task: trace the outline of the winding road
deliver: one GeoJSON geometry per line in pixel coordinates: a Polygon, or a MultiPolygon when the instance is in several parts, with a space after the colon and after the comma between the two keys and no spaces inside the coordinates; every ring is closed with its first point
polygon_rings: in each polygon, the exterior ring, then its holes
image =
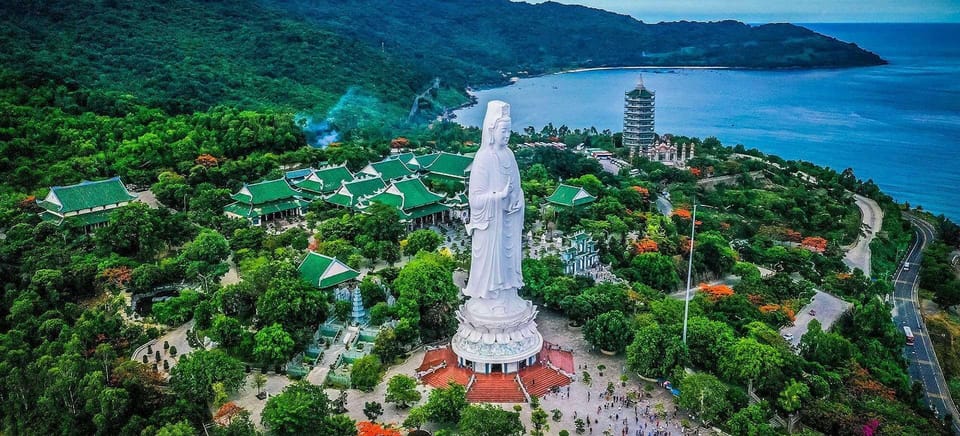
{"type": "Polygon", "coordinates": [[[927,402],[940,417],[949,412],[954,418],[953,430],[955,434],[960,434],[960,427],[957,423],[958,414],[956,406],[951,397],[926,327],[921,315],[918,295],[919,269],[923,250],[928,243],[934,240],[935,232],[932,224],[905,214],[916,230],[916,238],[908,250],[904,261],[911,265],[908,269],[901,267],[894,276],[894,301],[893,320],[899,327],[908,326],[914,333],[916,345],[904,347],[904,355],[909,364],[908,372],[913,380],[922,384],[927,402]]]}
{"type": "Polygon", "coordinates": [[[861,234],[853,245],[846,252],[843,260],[846,265],[852,269],[858,268],[862,270],[864,274],[869,277],[871,273],[871,255],[870,244],[873,240],[877,232],[882,228],[883,212],[879,205],[874,200],[855,193],[854,197],[857,205],[861,212],[862,223],[861,226],[861,234]]]}

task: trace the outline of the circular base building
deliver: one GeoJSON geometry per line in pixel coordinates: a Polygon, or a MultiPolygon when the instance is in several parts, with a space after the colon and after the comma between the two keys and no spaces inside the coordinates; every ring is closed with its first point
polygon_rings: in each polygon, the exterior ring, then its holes
{"type": "Polygon", "coordinates": [[[457,356],[458,366],[468,368],[479,374],[502,373],[514,373],[537,362],[537,356],[543,347],[543,339],[537,328],[536,321],[537,309],[532,303],[519,297],[516,290],[502,291],[497,299],[485,299],[471,298],[457,310],[457,317],[460,322],[458,330],[451,342],[451,348],[457,356]]]}

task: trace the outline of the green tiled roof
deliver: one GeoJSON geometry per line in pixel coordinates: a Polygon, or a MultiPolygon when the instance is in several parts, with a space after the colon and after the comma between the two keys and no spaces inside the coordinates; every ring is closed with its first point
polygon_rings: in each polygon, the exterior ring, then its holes
{"type": "Polygon", "coordinates": [[[266,215],[272,213],[290,210],[307,206],[304,201],[297,199],[288,199],[252,206],[239,202],[231,203],[224,207],[225,212],[232,213],[247,218],[251,218],[266,215]]]}
{"type": "Polygon", "coordinates": [[[62,214],[87,209],[132,201],[136,199],[137,195],[131,194],[124,186],[119,177],[97,181],[83,181],[79,184],[67,186],[55,186],[51,188],[46,198],[38,203],[43,208],[62,214]]]}
{"type": "Polygon", "coordinates": [[[654,94],[648,90],[644,87],[642,88],[634,89],[627,93],[628,96],[632,98],[646,98],[653,97],[654,94]]]}
{"type": "Polygon", "coordinates": [[[361,171],[365,173],[380,177],[385,180],[389,180],[398,179],[413,174],[413,173],[401,160],[393,158],[388,158],[379,162],[371,163],[361,171]]]}
{"type": "Polygon", "coordinates": [[[417,158],[413,153],[408,152],[406,153],[402,153],[391,157],[399,160],[405,164],[409,169],[415,171],[421,168],[420,162],[417,158]]]}
{"type": "Polygon", "coordinates": [[[354,180],[353,174],[344,166],[337,166],[318,169],[302,181],[295,183],[297,187],[303,190],[317,193],[328,194],[335,191],[345,182],[349,182],[354,180]]]}
{"type": "Polygon", "coordinates": [[[55,222],[58,224],[62,221],[62,217],[53,213],[48,211],[44,211],[39,214],[39,215],[43,221],[50,221],[55,222]]]}
{"type": "Polygon", "coordinates": [[[238,192],[231,197],[238,202],[245,203],[249,205],[258,205],[273,202],[279,200],[292,199],[299,195],[299,192],[293,189],[285,179],[280,179],[272,180],[246,185],[238,192]]]}
{"type": "Polygon", "coordinates": [[[417,178],[393,182],[390,187],[370,199],[370,201],[383,203],[408,211],[415,208],[430,204],[437,203],[445,199],[443,196],[433,193],[425,186],[421,180],[417,178]]]}
{"type": "Polygon", "coordinates": [[[435,213],[445,211],[450,209],[450,207],[444,204],[440,203],[435,203],[421,207],[413,209],[401,214],[402,218],[409,220],[418,218],[429,215],[435,213]]]}
{"type": "Polygon", "coordinates": [[[461,192],[453,197],[446,199],[445,204],[455,207],[464,207],[469,206],[469,200],[465,192],[461,192]]]}
{"type": "Polygon", "coordinates": [[[441,152],[429,166],[428,169],[431,174],[439,174],[462,179],[466,178],[473,161],[473,158],[457,154],[441,152]]]}
{"type": "Polygon", "coordinates": [[[321,289],[328,288],[358,277],[359,273],[337,259],[319,254],[314,252],[309,252],[298,268],[300,276],[307,282],[316,287],[321,289]]]}
{"type": "Polygon", "coordinates": [[[563,184],[560,184],[552,195],[545,199],[549,202],[563,206],[571,207],[589,204],[597,199],[582,188],[563,184]]]}
{"type": "Polygon", "coordinates": [[[343,184],[334,194],[326,198],[328,202],[342,206],[349,207],[355,206],[363,197],[370,196],[385,188],[386,185],[382,179],[378,177],[368,177],[370,178],[357,179],[351,182],[343,184]]]}
{"type": "Polygon", "coordinates": [[[90,225],[108,222],[110,218],[110,214],[116,210],[118,210],[115,207],[114,209],[102,210],[75,216],[67,217],[68,220],[74,220],[72,221],[84,225],[90,225]]]}
{"type": "Polygon", "coordinates": [[[427,168],[434,163],[436,159],[440,156],[440,153],[430,153],[432,154],[427,154],[415,157],[422,168],[427,168]]]}

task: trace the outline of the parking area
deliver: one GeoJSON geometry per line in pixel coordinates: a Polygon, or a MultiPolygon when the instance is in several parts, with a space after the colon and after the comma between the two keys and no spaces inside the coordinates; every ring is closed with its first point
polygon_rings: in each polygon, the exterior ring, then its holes
{"type": "Polygon", "coordinates": [[[818,290],[810,303],[797,313],[794,325],[785,327],[780,330],[781,335],[790,343],[792,347],[796,350],[803,335],[807,332],[810,321],[816,319],[821,323],[823,330],[828,330],[832,325],[841,315],[852,307],[852,304],[842,300],[834,296],[818,290]]]}

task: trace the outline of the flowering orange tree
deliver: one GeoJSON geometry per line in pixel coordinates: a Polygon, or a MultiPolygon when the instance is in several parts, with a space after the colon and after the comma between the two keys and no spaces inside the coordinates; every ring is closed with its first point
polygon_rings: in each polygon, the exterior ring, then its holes
{"type": "Polygon", "coordinates": [[[705,283],[701,283],[699,287],[701,291],[708,295],[711,301],[716,301],[720,299],[734,295],[734,290],[728,286],[723,284],[712,285],[705,283]]]}
{"type": "Polygon", "coordinates": [[[813,237],[807,237],[802,240],[801,246],[813,252],[822,253],[826,250],[827,242],[825,238],[815,236],[813,237]]]}
{"type": "Polygon", "coordinates": [[[218,165],[218,159],[210,154],[200,154],[195,160],[195,164],[208,168],[218,165]]]}
{"type": "Polygon", "coordinates": [[[404,137],[397,137],[391,141],[390,147],[393,148],[407,148],[410,144],[408,139],[404,137]]]}
{"type": "Polygon", "coordinates": [[[390,428],[385,428],[378,424],[369,421],[357,422],[358,436],[402,436],[402,433],[398,430],[390,428]]]}
{"type": "Polygon", "coordinates": [[[102,271],[100,275],[105,281],[107,284],[118,287],[126,286],[130,281],[132,277],[132,272],[131,268],[122,265],[121,267],[107,268],[102,271]]]}
{"type": "Polygon", "coordinates": [[[217,410],[213,417],[214,421],[222,425],[228,425],[235,415],[245,409],[237,405],[232,401],[226,403],[217,410]]]}
{"type": "Polygon", "coordinates": [[[640,253],[653,252],[659,251],[659,247],[657,243],[653,240],[647,237],[635,242],[634,246],[636,253],[640,253]]]}

